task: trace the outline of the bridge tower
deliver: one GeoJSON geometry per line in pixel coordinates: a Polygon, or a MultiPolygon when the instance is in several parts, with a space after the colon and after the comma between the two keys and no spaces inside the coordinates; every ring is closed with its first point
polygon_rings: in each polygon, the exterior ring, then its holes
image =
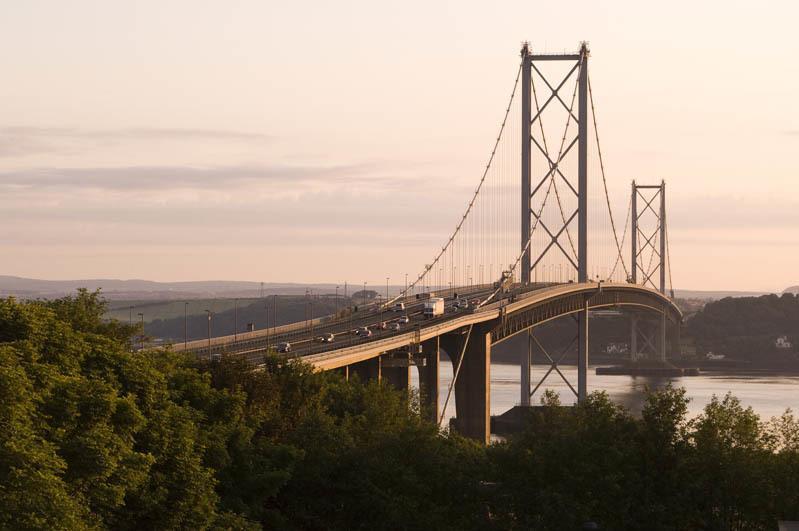
{"type": "Polygon", "coordinates": [[[665,180],[657,185],[639,185],[633,179],[632,184],[631,223],[631,283],[639,283],[659,290],[662,294],[666,295],[666,221],[665,180]],[[650,231],[641,228],[641,219],[646,216],[653,219],[655,227],[650,231]],[[657,264],[653,267],[644,263],[647,250],[651,250],[650,261],[653,256],[657,256],[657,264]],[[659,283],[655,284],[653,277],[656,272],[659,273],[659,283]],[[659,199],[658,211],[651,205],[659,199]],[[643,208],[639,212],[638,202],[639,198],[643,204],[643,208]],[[639,241],[644,243],[639,247],[639,241]],[[639,270],[642,275],[639,279],[639,270]],[[655,246],[655,240],[659,245],[655,246]]]}
{"type": "MultiPolygon", "coordinates": [[[[633,179],[631,193],[631,282],[656,289],[666,296],[666,285],[667,253],[665,181],[655,185],[640,185],[633,179]],[[650,225],[655,225],[650,229],[642,226],[641,219],[646,217],[650,225]],[[644,257],[649,251],[649,261],[644,257]],[[639,199],[643,206],[639,210],[639,199]],[[657,284],[654,277],[658,273],[657,284]],[[658,261],[652,263],[656,256],[658,261]],[[653,206],[656,202],[657,209],[653,206]]],[[[633,361],[637,360],[642,354],[638,349],[639,344],[648,347],[649,354],[659,357],[661,361],[665,361],[666,345],[666,317],[662,314],[659,326],[648,333],[641,327],[639,317],[635,313],[631,317],[631,331],[630,354],[633,361]]]]}
{"type": "MultiPolygon", "coordinates": [[[[521,166],[521,283],[530,284],[531,273],[551,248],[559,249],[577,272],[578,283],[588,281],[588,95],[588,65],[589,51],[587,43],[583,42],[577,54],[535,54],[530,51],[529,43],[524,42],[521,50],[522,64],[522,80],[521,123],[522,127],[521,166]],[[559,153],[555,160],[551,158],[546,145],[542,146],[533,136],[533,126],[540,123],[542,113],[549,104],[562,105],[578,124],[577,136],[569,144],[566,153],[577,143],[577,188],[570,185],[566,188],[576,195],[577,207],[569,216],[565,216],[562,225],[552,230],[544,225],[532,207],[534,196],[546,193],[546,181],[560,177],[568,182],[559,165],[565,152],[559,153]],[[538,64],[553,61],[572,63],[572,67],[558,84],[551,83],[538,67],[538,64]],[[578,77],[577,84],[578,109],[576,118],[559,94],[560,90],[575,73],[578,77]],[[559,239],[576,216],[578,229],[577,262],[565,250],[559,239]],[[533,102],[531,92],[534,73],[542,80],[551,93],[539,109],[536,98],[536,112],[533,116],[533,102]],[[541,179],[532,180],[531,153],[534,146],[546,158],[548,167],[541,179]],[[540,251],[532,248],[531,233],[532,227],[538,221],[550,237],[550,241],[540,251]]],[[[588,336],[588,313],[585,309],[577,315],[578,385],[578,400],[583,400],[587,394],[588,336]]],[[[530,375],[532,359],[533,338],[531,329],[528,333],[528,348],[521,365],[521,405],[530,406],[531,386],[530,375]]]]}

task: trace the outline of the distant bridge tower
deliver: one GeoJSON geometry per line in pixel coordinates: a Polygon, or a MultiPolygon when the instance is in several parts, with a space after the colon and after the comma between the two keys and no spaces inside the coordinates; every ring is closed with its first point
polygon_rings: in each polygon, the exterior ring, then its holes
{"type": "Polygon", "coordinates": [[[665,180],[658,185],[638,185],[634,179],[632,185],[631,224],[631,279],[633,283],[639,283],[659,290],[662,294],[666,295],[666,221],[665,180]],[[640,220],[646,216],[654,220],[655,225],[651,232],[646,229],[642,230],[640,220]],[[650,264],[645,263],[645,253],[649,250],[652,257],[657,256],[657,262],[655,266],[650,268],[650,264]],[[653,277],[656,272],[659,273],[659,282],[656,286],[653,277]],[[659,199],[658,210],[653,207],[653,203],[659,199]],[[644,206],[639,211],[638,202],[639,198],[644,206]],[[659,245],[655,245],[656,240],[659,245]]]}
{"type": "MultiPolygon", "coordinates": [[[[576,270],[578,282],[588,282],[588,173],[587,155],[588,147],[588,64],[589,50],[584,41],[577,54],[532,54],[528,43],[524,43],[521,50],[522,68],[521,136],[522,140],[521,153],[521,282],[526,285],[531,282],[531,273],[552,247],[559,249],[576,270]],[[559,166],[563,156],[576,144],[578,153],[577,176],[577,188],[570,184],[567,188],[577,196],[577,209],[566,216],[562,225],[553,230],[545,226],[541,220],[537,220],[550,237],[550,242],[541,249],[532,250],[531,231],[537,214],[532,207],[533,199],[537,194],[545,195],[547,188],[546,183],[554,177],[566,179],[559,166]],[[549,104],[562,105],[578,124],[578,135],[568,143],[568,147],[553,160],[545,145],[541,146],[532,134],[534,124],[540,123],[542,113],[549,104]],[[536,65],[548,61],[561,61],[572,62],[573,66],[559,83],[552,84],[536,65]],[[576,215],[578,228],[577,262],[565,251],[559,239],[576,215]],[[559,95],[559,91],[575,73],[578,77],[577,96],[578,104],[577,117],[573,115],[572,110],[559,95]],[[534,72],[543,80],[550,92],[549,96],[533,116],[532,79],[534,72]],[[534,146],[547,160],[548,167],[540,179],[532,180],[531,153],[534,146]]],[[[588,337],[588,313],[586,309],[577,313],[578,389],[578,400],[582,401],[587,395],[588,337]]],[[[530,406],[530,376],[534,338],[529,330],[527,355],[523,357],[521,367],[521,405],[530,406]]]]}
{"type": "MultiPolygon", "coordinates": [[[[639,185],[633,179],[631,195],[631,282],[654,288],[666,296],[666,271],[667,267],[665,181],[657,185],[639,185]],[[652,221],[643,228],[641,223],[642,217],[652,221]],[[639,210],[639,199],[643,206],[639,210]],[[656,272],[658,283],[654,283],[656,272]],[[652,263],[656,256],[657,260],[652,263]]],[[[633,313],[631,317],[631,332],[630,355],[633,361],[647,355],[665,362],[666,354],[666,323],[665,314],[661,316],[660,323],[654,325],[648,334],[642,325],[637,314],[633,313]]]]}

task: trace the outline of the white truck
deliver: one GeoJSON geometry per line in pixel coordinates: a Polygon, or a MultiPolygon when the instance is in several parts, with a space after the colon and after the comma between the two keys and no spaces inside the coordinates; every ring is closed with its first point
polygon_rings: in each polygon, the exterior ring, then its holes
{"type": "Polygon", "coordinates": [[[424,317],[429,318],[439,316],[444,314],[445,303],[443,298],[438,297],[434,297],[429,299],[424,302],[424,306],[423,313],[424,317]]]}

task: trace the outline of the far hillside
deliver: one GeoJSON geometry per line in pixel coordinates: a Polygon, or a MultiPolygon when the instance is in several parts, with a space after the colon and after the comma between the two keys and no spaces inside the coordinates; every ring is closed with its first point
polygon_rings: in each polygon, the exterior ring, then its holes
{"type": "MultiPolygon", "coordinates": [[[[340,296],[337,303],[335,296],[320,295],[311,297],[299,296],[272,296],[261,299],[239,299],[237,311],[234,300],[226,300],[190,301],[190,310],[187,320],[184,316],[184,303],[172,303],[154,308],[161,316],[151,320],[145,319],[145,333],[150,337],[163,339],[167,341],[184,341],[184,327],[187,322],[188,340],[207,338],[208,332],[208,315],[206,309],[212,313],[211,322],[211,336],[233,335],[235,330],[241,333],[247,331],[247,326],[250,322],[256,330],[274,326],[297,322],[332,314],[338,309],[346,307],[349,300],[340,296]],[[273,312],[275,300],[277,304],[277,313],[273,312]]],[[[139,310],[134,310],[134,319],[136,319],[136,311],[146,312],[148,307],[144,306],[139,310]]]]}
{"type": "Polygon", "coordinates": [[[784,361],[796,359],[799,351],[799,296],[789,293],[781,295],[767,295],[759,297],[728,298],[708,303],[689,320],[686,326],[688,334],[694,338],[699,353],[712,352],[730,357],[758,362],[763,361],[784,361]]]}

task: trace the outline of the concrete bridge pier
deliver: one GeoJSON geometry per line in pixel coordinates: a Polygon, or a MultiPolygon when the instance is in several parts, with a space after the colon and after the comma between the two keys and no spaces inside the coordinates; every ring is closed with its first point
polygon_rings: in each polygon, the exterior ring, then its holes
{"type": "Polygon", "coordinates": [[[349,381],[349,374],[350,376],[349,366],[344,366],[333,370],[342,376],[343,376],[346,381],[349,381]]]}
{"type": "Polygon", "coordinates": [[[367,381],[374,380],[380,382],[382,378],[382,356],[376,356],[376,357],[349,365],[349,376],[357,375],[361,382],[366,383],[367,381]]]}
{"type": "Polygon", "coordinates": [[[410,361],[408,357],[403,358],[392,358],[382,361],[382,381],[398,390],[403,391],[407,394],[410,390],[410,361]]]}
{"type": "Polygon", "coordinates": [[[636,312],[632,312],[630,316],[631,320],[631,338],[629,350],[630,358],[632,362],[637,361],[639,356],[638,349],[638,316],[636,312]]]}
{"type": "Polygon", "coordinates": [[[490,438],[490,378],[491,340],[490,327],[482,324],[473,326],[465,352],[463,348],[468,334],[464,333],[446,335],[441,338],[441,345],[449,355],[453,365],[453,371],[457,370],[462,350],[464,353],[454,390],[456,410],[455,429],[463,435],[488,445],[490,438]]]}
{"type": "Polygon", "coordinates": [[[434,337],[422,343],[422,353],[420,358],[423,362],[417,365],[419,378],[420,400],[420,408],[422,417],[437,423],[439,419],[439,398],[440,372],[439,368],[440,352],[440,348],[439,337],[434,337]]]}

